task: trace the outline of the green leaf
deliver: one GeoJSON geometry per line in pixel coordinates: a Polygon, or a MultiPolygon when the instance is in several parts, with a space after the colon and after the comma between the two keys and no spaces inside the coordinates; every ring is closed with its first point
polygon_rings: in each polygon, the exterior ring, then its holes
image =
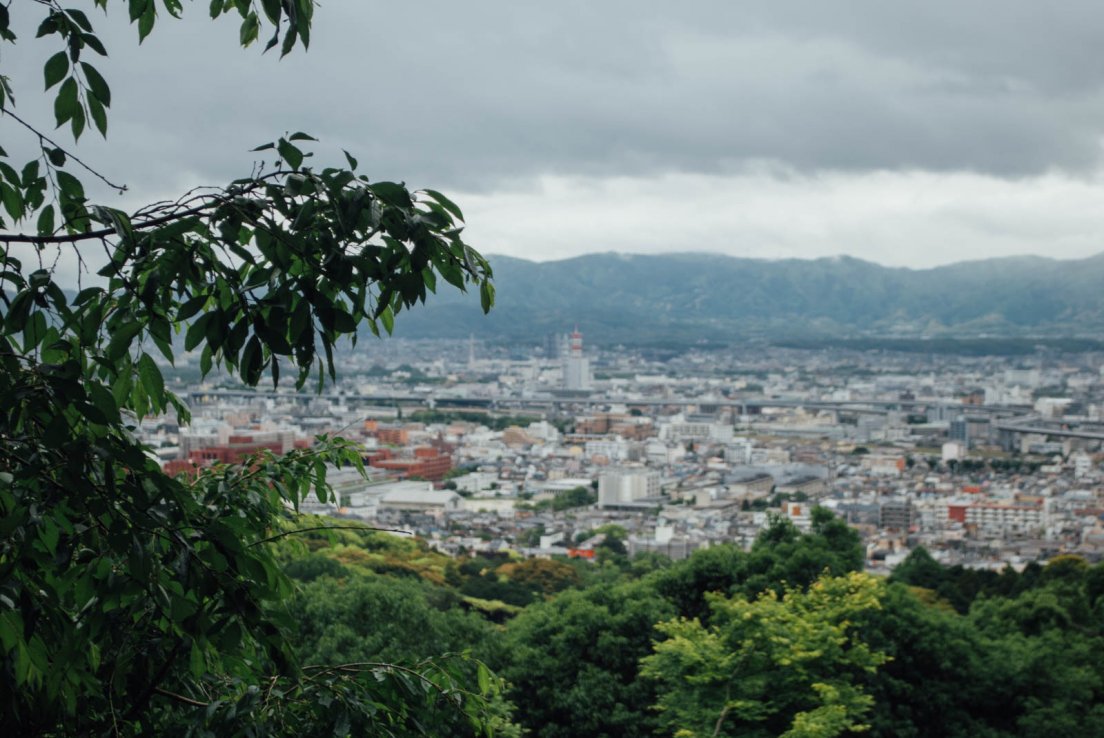
{"type": "Polygon", "coordinates": [[[17,642],[15,652],[14,673],[17,685],[23,685],[28,679],[31,663],[29,655],[27,652],[25,643],[21,640],[17,642]]]}
{"type": "Polygon", "coordinates": [[[119,408],[113,395],[106,387],[98,382],[89,382],[85,386],[92,402],[95,406],[102,413],[109,423],[116,423],[120,422],[120,417],[119,408]]]}
{"type": "Polygon", "coordinates": [[[495,292],[493,285],[487,281],[483,281],[480,286],[480,292],[481,306],[484,313],[488,313],[490,309],[494,304],[495,292]]]}
{"type": "Polygon", "coordinates": [[[138,21],[139,39],[139,44],[147,37],[152,30],[154,26],[156,18],[156,8],[152,0],[150,0],[144,11],[138,21]]]}
{"type": "Polygon", "coordinates": [[[188,328],[185,338],[185,350],[190,351],[196,348],[205,338],[207,325],[211,320],[214,314],[212,311],[201,316],[188,328]]]}
{"type": "Polygon", "coordinates": [[[93,66],[86,62],[80,62],[81,66],[90,89],[97,99],[106,107],[110,107],[111,101],[111,94],[110,89],[107,83],[97,70],[93,66]]]}
{"type": "Polygon", "coordinates": [[[73,133],[74,139],[78,139],[84,130],[86,122],[86,118],[84,110],[82,107],[78,106],[74,113],[70,122],[73,133]]]}
{"type": "Polygon", "coordinates": [[[281,0],[261,0],[262,7],[268,20],[274,25],[278,25],[282,14],[282,9],[281,0]]]}
{"type": "Polygon", "coordinates": [[[333,311],[333,327],[337,332],[346,333],[350,333],[356,329],[356,323],[353,317],[344,310],[339,307],[335,307],[333,311]]]}
{"type": "Polygon", "coordinates": [[[193,643],[190,652],[189,665],[190,671],[193,677],[198,681],[207,671],[207,664],[202,650],[197,643],[193,643]]]}
{"type": "Polygon", "coordinates": [[[116,404],[119,407],[124,407],[127,400],[131,393],[133,382],[132,375],[128,372],[122,372],[117,377],[112,385],[112,394],[116,404]]]}
{"type": "Polygon", "coordinates": [[[293,312],[289,325],[289,336],[292,342],[298,344],[305,333],[312,328],[311,321],[310,303],[304,298],[300,298],[293,312]]]}
{"type": "Polygon", "coordinates": [[[182,322],[188,320],[197,313],[205,306],[209,299],[208,295],[204,294],[190,298],[177,310],[176,319],[182,322]]]}
{"type": "Polygon", "coordinates": [[[257,39],[259,32],[259,19],[255,12],[250,12],[242,22],[239,35],[241,46],[246,47],[253,43],[257,39]]]}
{"type": "Polygon", "coordinates": [[[59,186],[64,197],[76,199],[83,199],[85,194],[83,186],[77,178],[65,171],[57,171],[55,174],[59,186]]]}
{"type": "Polygon", "coordinates": [[[281,157],[294,169],[298,169],[302,163],[304,157],[302,151],[282,137],[277,144],[277,150],[281,157]]]}
{"type": "Polygon", "coordinates": [[[39,162],[37,159],[29,162],[24,166],[21,175],[22,187],[31,189],[39,178],[39,162]]]}
{"type": "Polygon", "coordinates": [[[289,54],[294,47],[299,32],[297,26],[289,24],[282,43],[281,46],[281,58],[289,54]]]}
{"type": "Polygon", "coordinates": [[[54,220],[54,209],[53,205],[46,205],[40,212],[37,221],[36,228],[39,236],[52,235],[55,229],[54,220]]]}
{"type": "Polygon", "coordinates": [[[0,174],[12,185],[16,187],[21,187],[21,178],[14,168],[5,162],[0,161],[0,174]]]}
{"type": "Polygon", "coordinates": [[[94,124],[99,132],[106,138],[107,128],[107,120],[106,113],[103,106],[95,95],[89,94],[87,98],[88,108],[93,120],[94,124]]]}
{"type": "Polygon", "coordinates": [[[139,376],[144,388],[156,407],[163,407],[165,390],[163,377],[155,362],[148,354],[143,352],[137,364],[139,376]]]}
{"type": "Polygon", "coordinates": [[[23,330],[24,344],[24,351],[29,353],[31,351],[41,343],[47,332],[47,324],[45,314],[41,311],[35,311],[30,317],[23,330]]]}
{"type": "Polygon", "coordinates": [[[351,170],[356,170],[358,165],[357,159],[352,156],[348,151],[342,150],[345,157],[349,165],[351,170]]]}
{"type": "Polygon", "coordinates": [[[136,321],[128,321],[115,329],[109,341],[105,354],[106,358],[111,361],[116,361],[124,356],[128,351],[133,340],[141,330],[141,324],[136,321]]]}
{"type": "Polygon", "coordinates": [[[477,668],[477,681],[480,693],[486,696],[491,690],[491,675],[489,670],[483,662],[479,662],[477,668]]]}
{"type": "Polygon", "coordinates": [[[92,26],[87,16],[83,11],[76,9],[68,9],[64,12],[72,19],[73,19],[82,30],[87,32],[92,30],[92,26]]]}
{"type": "Polygon", "coordinates": [[[140,19],[140,18],[148,6],[152,4],[153,0],[128,0],[128,7],[129,19],[132,23],[140,19]]]}
{"type": "Polygon", "coordinates": [[[6,211],[13,220],[20,220],[23,216],[23,201],[19,191],[14,187],[10,186],[5,183],[0,183],[0,198],[6,211]]]}
{"type": "Polygon", "coordinates": [[[178,19],[182,17],[182,5],[180,0],[163,0],[163,4],[169,14],[178,19]]]}
{"type": "Polygon", "coordinates": [[[246,344],[242,356],[240,365],[241,367],[240,375],[243,381],[249,386],[255,386],[260,377],[263,364],[263,359],[260,341],[254,333],[246,344]]]}
{"type": "Polygon", "coordinates": [[[410,208],[413,204],[408,191],[404,186],[391,182],[378,182],[367,186],[369,190],[385,203],[400,208],[410,208]]]}
{"type": "Polygon", "coordinates": [[[49,89],[60,82],[64,79],[69,69],[69,61],[66,52],[62,51],[57,53],[50,57],[44,66],[45,89],[49,89]]]}
{"type": "Polygon", "coordinates": [[[76,79],[72,77],[68,77],[59,90],[54,102],[54,109],[57,126],[60,126],[71,119],[80,108],[78,100],[78,88],[76,79]]]}
{"type": "Polygon", "coordinates": [[[81,37],[85,44],[94,51],[101,56],[107,57],[107,52],[101,41],[94,35],[90,33],[85,33],[81,37]]]}
{"type": "Polygon", "coordinates": [[[430,189],[425,189],[421,191],[428,195],[444,208],[458,220],[463,221],[464,217],[461,210],[454,202],[438,191],[430,189]]]}

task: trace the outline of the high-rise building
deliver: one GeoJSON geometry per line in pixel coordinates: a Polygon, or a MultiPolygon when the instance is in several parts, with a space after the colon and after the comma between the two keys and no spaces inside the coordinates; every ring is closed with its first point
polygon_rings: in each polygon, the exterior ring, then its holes
{"type": "Polygon", "coordinates": [[[599,477],[598,495],[600,507],[615,506],[621,503],[629,503],[646,498],[658,497],[660,493],[660,479],[657,471],[640,467],[633,468],[613,468],[602,473],[599,477]]]}
{"type": "Polygon", "coordinates": [[[959,443],[964,447],[969,447],[969,427],[965,417],[960,415],[949,423],[948,437],[950,441],[959,443]]]}
{"type": "Polygon", "coordinates": [[[885,500],[881,503],[879,520],[881,528],[899,531],[909,531],[913,522],[913,509],[909,499],[901,497],[893,497],[885,500]]]}
{"type": "Polygon", "coordinates": [[[568,351],[563,363],[563,372],[564,388],[568,390],[589,390],[591,386],[591,379],[589,361],[582,353],[582,335],[577,328],[570,336],[570,342],[568,351]]]}

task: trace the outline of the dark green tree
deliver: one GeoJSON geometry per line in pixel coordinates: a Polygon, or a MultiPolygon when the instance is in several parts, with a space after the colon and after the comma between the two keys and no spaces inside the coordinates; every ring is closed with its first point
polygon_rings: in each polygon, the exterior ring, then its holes
{"type": "Polygon", "coordinates": [[[646,582],[596,586],[583,591],[569,589],[550,601],[533,604],[507,625],[508,660],[499,671],[511,685],[510,698],[518,708],[518,719],[538,738],[570,738],[581,735],[612,738],[652,735],[659,724],[650,708],[655,700],[654,684],[638,678],[638,660],[650,652],[654,625],[674,613],[646,582]]]}
{"type": "Polygon", "coordinates": [[[893,570],[890,579],[908,584],[933,590],[937,589],[942,579],[944,569],[930,554],[925,547],[919,546],[909,552],[904,560],[893,570]]]}
{"type": "Polygon", "coordinates": [[[827,509],[815,507],[812,512],[812,526],[808,533],[802,535],[788,519],[775,517],[768,528],[761,533],[753,545],[747,559],[745,580],[740,589],[747,596],[754,596],[770,587],[779,592],[787,585],[806,586],[820,577],[825,571],[836,576],[863,569],[863,551],[858,534],[827,509]]]}
{"type": "MultiPolygon", "coordinates": [[[[269,152],[271,164],[221,188],[196,191],[128,213],[88,201],[81,178],[94,170],[14,109],[9,75],[30,73],[4,66],[0,78],[0,115],[11,137],[23,132],[34,156],[18,163],[0,148],[0,443],[0,724],[20,735],[158,734],[402,734],[419,731],[418,713],[433,706],[452,705],[481,729],[496,681],[483,671],[469,689],[446,664],[404,670],[384,664],[303,664],[297,657],[282,602],[292,587],[269,550],[312,485],[327,500],[326,464],[360,464],[359,456],[339,439],[319,438],[316,448],[278,458],[262,454],[243,466],[207,469],[194,480],[168,478],[134,434],[138,420],[168,412],[187,423],[189,410],[166,387],[161,367],[174,361],[178,346],[197,352],[203,375],[220,366],[251,386],[289,373],[299,388],[316,375],[318,388],[336,377],[333,349],[344,338],[356,341],[358,329],[390,332],[397,313],[424,300],[441,278],[459,288],[475,287],[486,310],[494,300],[490,266],[461,239],[461,211],[441,193],[366,179],[349,154],[340,166],[309,166],[308,135],[294,132],[258,148],[269,152]],[[90,285],[73,295],[57,279],[52,265],[66,251],[76,253],[90,285]]],[[[91,126],[106,136],[111,89],[95,66],[106,51],[86,12],[43,0],[0,6],[0,43],[16,42],[14,29],[37,19],[37,39],[56,45],[43,70],[57,125],[68,127],[75,141],[91,126]]],[[[212,17],[237,17],[243,46],[264,35],[285,54],[310,40],[312,0],[212,0],[212,17]]],[[[142,40],[162,16],[154,0],[94,1],[105,12],[126,8],[142,40]]],[[[159,6],[171,17],[184,11],[180,0],[164,0],[159,6]]]]}
{"type": "Polygon", "coordinates": [[[735,546],[725,545],[698,550],[688,559],[669,568],[655,577],[655,587],[659,594],[672,603],[679,615],[688,618],[706,618],[709,610],[705,594],[712,593],[727,594],[744,581],[746,574],[747,556],[735,546]]]}

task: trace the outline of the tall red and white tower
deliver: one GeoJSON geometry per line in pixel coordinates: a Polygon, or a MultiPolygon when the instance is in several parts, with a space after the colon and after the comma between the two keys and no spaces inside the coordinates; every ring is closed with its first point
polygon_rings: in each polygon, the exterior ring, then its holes
{"type": "Polygon", "coordinates": [[[564,360],[563,370],[564,388],[568,390],[587,390],[591,388],[591,381],[589,361],[583,354],[583,337],[576,326],[574,331],[570,334],[569,351],[564,360]]]}

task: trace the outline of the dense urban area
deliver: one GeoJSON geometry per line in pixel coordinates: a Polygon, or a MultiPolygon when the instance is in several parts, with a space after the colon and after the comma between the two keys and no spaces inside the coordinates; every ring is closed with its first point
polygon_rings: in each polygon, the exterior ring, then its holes
{"type": "Polygon", "coordinates": [[[71,2],[0,3],[0,242],[0,736],[458,738],[1044,738],[1104,734],[1104,270],[1098,9],[1036,4],[870,4],[851,13],[820,3],[320,3],[315,0],[146,0],[71,2]],[[220,52],[227,42],[262,49],[261,62],[220,52]]]}
{"type": "MultiPolygon", "coordinates": [[[[996,570],[1071,552],[1095,561],[1103,547],[1100,448],[1104,435],[1104,377],[1100,355],[1044,352],[1014,358],[775,348],[673,352],[584,347],[580,332],[553,337],[529,352],[468,342],[394,340],[344,355],[342,382],[324,395],[255,391],[215,377],[186,389],[194,415],[191,425],[178,428],[171,416],[144,419],[140,430],[172,474],[217,462],[235,462],[263,448],[281,454],[323,433],[344,435],[362,445],[368,478],[351,468],[330,471],[339,498],[325,503],[306,501],[304,511],[361,519],[415,533],[446,554],[519,552],[522,556],[594,558],[604,540],[614,534],[630,556],[647,550],[680,559],[697,549],[725,542],[748,547],[776,514],[808,531],[814,507],[830,509],[862,535],[868,571],[889,571],[919,545],[944,564],[996,570]]],[[[187,358],[177,366],[186,377],[187,358]]]]}

